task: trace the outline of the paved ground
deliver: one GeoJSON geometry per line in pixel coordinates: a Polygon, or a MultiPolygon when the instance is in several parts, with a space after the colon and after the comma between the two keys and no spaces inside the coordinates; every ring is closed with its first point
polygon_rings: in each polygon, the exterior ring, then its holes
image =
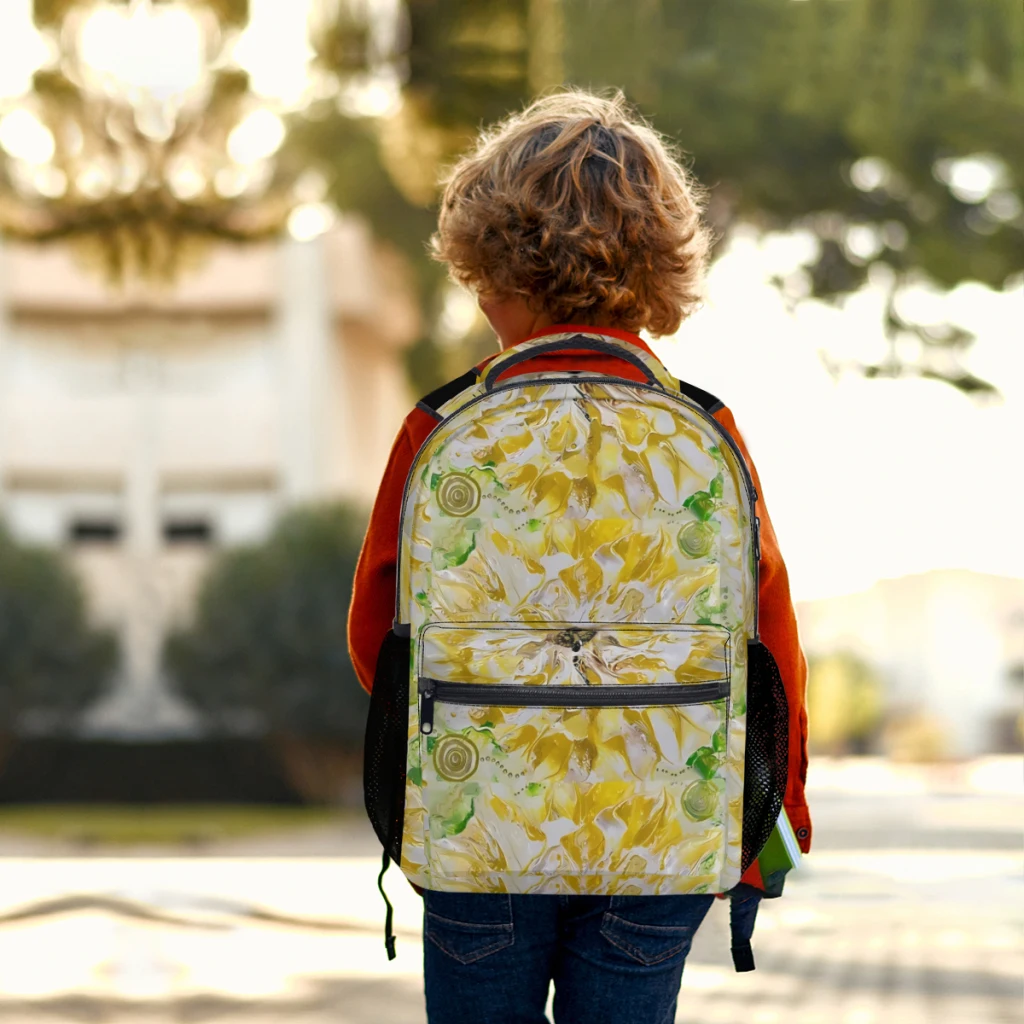
{"type": "MultiPolygon", "coordinates": [[[[162,850],[129,859],[61,856],[64,851],[8,847],[0,864],[0,1019],[6,1024],[142,1024],[172,1022],[235,1024],[423,1024],[418,899],[394,871],[389,886],[398,906],[399,959],[389,966],[380,942],[381,909],[375,888],[376,846],[367,831],[357,824],[256,842],[239,842],[190,859],[162,850]]],[[[880,762],[819,763],[813,770],[812,797],[816,823],[815,853],[792,880],[785,898],[762,909],[756,943],[759,971],[738,977],[729,967],[726,908],[719,904],[699,934],[685,972],[677,1022],[755,1024],[1013,1024],[1024,1021],[1024,854],[1024,764],[1004,760],[938,771],[898,769],[880,762]]]]}

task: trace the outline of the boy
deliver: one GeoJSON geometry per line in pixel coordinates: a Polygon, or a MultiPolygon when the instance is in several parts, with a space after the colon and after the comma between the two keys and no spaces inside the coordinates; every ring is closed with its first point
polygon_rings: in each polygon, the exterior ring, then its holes
{"type": "MultiPolygon", "coordinates": [[[[503,371],[502,378],[540,371],[588,371],[642,382],[642,372],[614,351],[652,353],[636,332],[671,335],[698,303],[710,237],[701,220],[701,193],[660,137],[628,110],[620,94],[608,99],[574,91],[543,98],[482,136],[475,150],[456,165],[444,193],[434,251],[458,282],[474,290],[503,351],[538,337],[579,332],[607,339],[606,351],[581,350],[534,356],[503,371]]],[[[682,968],[693,934],[711,906],[712,895],[603,896],[521,895],[427,891],[425,898],[425,988],[429,1019],[437,1024],[465,1019],[496,1024],[540,1024],[550,981],[554,980],[556,1020],[656,1024],[673,1021],[682,968]]],[[[409,414],[395,443],[375,505],[357,570],[349,622],[350,653],[363,686],[371,689],[379,649],[393,619],[402,492],[415,456],[438,420],[420,406],[409,414]]],[[[805,664],[799,645],[786,572],[762,498],[755,507],[761,523],[760,634],[778,662],[790,709],[789,773],[784,805],[803,849],[809,848],[810,826],[803,788],[806,765],[805,664]]],[[[692,386],[688,390],[736,441],[760,493],[760,484],[728,408],[692,386]]]]}

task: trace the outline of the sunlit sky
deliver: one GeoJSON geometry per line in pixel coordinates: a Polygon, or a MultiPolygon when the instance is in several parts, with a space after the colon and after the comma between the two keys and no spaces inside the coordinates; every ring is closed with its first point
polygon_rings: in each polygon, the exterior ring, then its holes
{"type": "Polygon", "coordinates": [[[710,272],[708,305],[685,324],[676,338],[655,343],[656,350],[676,374],[716,394],[732,408],[754,458],[797,599],[811,599],[865,589],[877,580],[942,568],[962,568],[1024,578],[1021,514],[1024,500],[1020,450],[1024,436],[1024,287],[997,293],[976,284],[964,284],[945,297],[922,292],[908,309],[929,323],[944,315],[979,334],[968,367],[1000,387],[1001,402],[981,407],[945,383],[920,380],[866,380],[852,373],[833,381],[818,353],[825,348],[834,355],[872,359],[881,354],[882,292],[871,287],[848,301],[843,311],[810,301],[790,315],[768,277],[792,269],[804,246],[798,237],[777,235],[762,239],[741,233],[710,272]]]}

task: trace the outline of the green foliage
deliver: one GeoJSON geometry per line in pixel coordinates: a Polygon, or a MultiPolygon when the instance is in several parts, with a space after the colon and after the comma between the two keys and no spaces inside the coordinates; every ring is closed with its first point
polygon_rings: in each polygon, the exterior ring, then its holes
{"type": "MultiPolygon", "coordinates": [[[[568,0],[579,31],[569,33],[568,77],[585,85],[622,85],[659,127],[694,155],[695,174],[714,189],[712,213],[722,229],[738,217],[769,227],[811,226],[825,243],[840,241],[848,224],[900,225],[886,232],[896,245],[884,245],[876,258],[898,270],[916,268],[946,287],[971,278],[998,288],[1024,265],[1024,220],[1002,221],[981,203],[962,200],[940,179],[936,164],[943,159],[989,153],[1003,165],[1002,190],[1021,196],[1020,168],[1024,165],[1024,20],[1016,0],[809,0],[799,3],[770,0],[727,0],[717,4],[659,3],[644,5],[641,18],[611,0],[568,0]],[[862,157],[878,161],[876,179],[854,186],[849,168],[862,157]]],[[[867,260],[826,244],[812,270],[813,295],[831,297],[860,286],[867,260]]]]}
{"type": "Polygon", "coordinates": [[[169,636],[164,659],[178,691],[207,715],[215,726],[230,730],[254,714],[261,728],[271,732],[332,739],[356,748],[361,741],[368,699],[359,685],[347,653],[346,623],[354,572],[365,524],[361,516],[341,506],[322,506],[295,511],[284,518],[264,546],[225,552],[213,567],[201,591],[192,625],[169,636]]]}
{"type": "Polygon", "coordinates": [[[566,9],[576,30],[567,33],[567,78],[590,87],[620,85],[660,129],[692,154],[695,175],[712,188],[709,214],[720,236],[741,219],[765,229],[809,228],[818,238],[818,253],[804,269],[777,283],[794,303],[807,296],[837,302],[872,278],[886,283],[890,299],[882,327],[891,347],[880,364],[848,366],[874,377],[911,373],[945,381],[970,394],[992,392],[992,386],[967,372],[958,358],[974,339],[966,332],[946,325],[908,323],[895,312],[904,285],[923,277],[946,289],[970,279],[1001,289],[1024,267],[1024,181],[1024,20],[1016,0],[727,0],[713,4],[648,2],[635,11],[611,0],[567,0],[566,9]],[[949,184],[950,161],[978,156],[996,176],[991,202],[949,184]],[[908,362],[897,357],[897,342],[910,341],[917,352],[908,362]]]}
{"type": "MultiPolygon", "coordinates": [[[[403,111],[374,133],[335,114],[317,122],[304,152],[337,171],[334,195],[342,207],[362,212],[420,266],[427,312],[441,276],[430,270],[424,247],[434,224],[429,185],[469,142],[477,128],[524,104],[539,87],[562,81],[592,88],[621,87],[653,124],[691,154],[695,175],[711,189],[709,216],[720,238],[739,220],[769,229],[807,228],[818,238],[818,252],[806,267],[777,284],[794,303],[809,296],[836,302],[862,286],[870,276],[888,282],[892,301],[882,326],[892,345],[891,357],[880,365],[855,367],[873,377],[912,372],[943,379],[968,392],[989,388],[962,369],[957,358],[972,338],[948,327],[907,323],[895,312],[899,291],[921,275],[946,288],[974,279],[999,289],[1024,266],[1024,188],[1024,22],[1018,0],[719,0],[713,3],[648,0],[631,5],[615,0],[408,0],[410,39],[403,111]],[[998,170],[994,203],[950,187],[947,161],[980,155],[998,170]],[[920,356],[909,366],[895,357],[898,339],[915,341],[920,356]]],[[[416,349],[410,367],[425,391],[440,357],[427,338],[416,349]]]]}
{"type": "Polygon", "coordinates": [[[0,731],[13,731],[28,724],[57,731],[74,727],[81,712],[104,693],[117,663],[117,646],[112,633],[91,628],[87,623],[85,601],[78,581],[59,556],[48,550],[20,546],[0,526],[0,731]]]}
{"type": "Polygon", "coordinates": [[[434,212],[405,198],[383,166],[379,142],[371,122],[338,116],[318,121],[297,121],[291,126],[289,144],[293,147],[286,154],[296,172],[315,155],[329,163],[330,198],[342,209],[363,214],[373,225],[377,237],[395,246],[413,258],[413,266],[424,289],[429,292],[445,275],[438,265],[426,258],[426,245],[437,221],[434,212]]]}
{"type": "Polygon", "coordinates": [[[883,722],[884,683],[877,670],[858,655],[847,650],[809,658],[807,691],[808,715],[813,724],[811,731],[812,743],[817,752],[835,754],[869,752],[877,743],[883,722]]]}
{"type": "Polygon", "coordinates": [[[501,118],[530,95],[529,69],[530,33],[528,0],[406,0],[410,26],[409,74],[406,91],[430,106],[435,123],[468,136],[481,124],[501,118]]]}

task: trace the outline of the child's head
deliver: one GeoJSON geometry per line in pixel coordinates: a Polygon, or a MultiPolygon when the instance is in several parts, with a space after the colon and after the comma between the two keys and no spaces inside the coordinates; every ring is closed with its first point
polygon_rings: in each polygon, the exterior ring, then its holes
{"type": "Polygon", "coordinates": [[[702,193],[662,138],[628,108],[620,93],[607,99],[574,90],[545,97],[483,134],[476,148],[458,162],[447,181],[434,246],[435,258],[448,263],[454,279],[478,292],[482,307],[517,300],[549,323],[605,325],[663,335],[672,333],[697,304],[711,236],[701,221],[702,193]]]}

